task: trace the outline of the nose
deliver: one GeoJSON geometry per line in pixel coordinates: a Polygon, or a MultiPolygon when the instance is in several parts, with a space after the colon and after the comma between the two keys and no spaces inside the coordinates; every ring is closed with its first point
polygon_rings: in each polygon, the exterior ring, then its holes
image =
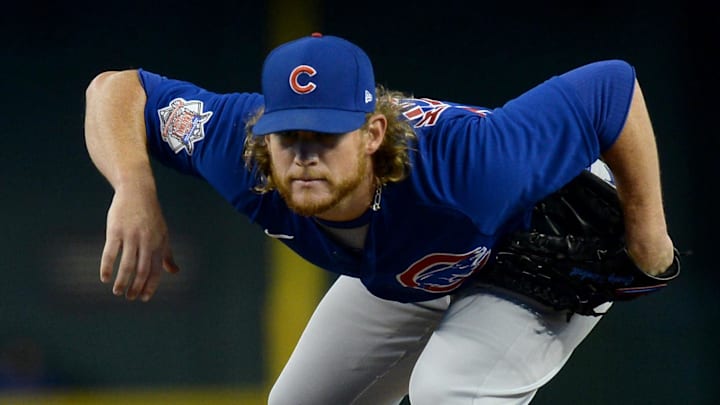
{"type": "Polygon", "coordinates": [[[312,136],[304,135],[301,133],[293,145],[294,159],[295,163],[302,166],[306,166],[316,164],[319,158],[320,146],[316,139],[312,136]]]}

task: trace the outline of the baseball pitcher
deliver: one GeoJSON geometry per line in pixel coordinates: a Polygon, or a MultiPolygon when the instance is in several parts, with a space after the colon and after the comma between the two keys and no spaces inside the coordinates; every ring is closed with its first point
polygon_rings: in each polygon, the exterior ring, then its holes
{"type": "Polygon", "coordinates": [[[527,404],[559,371],[612,304],[663,289],[679,272],[679,260],[666,226],[654,133],[633,66],[622,60],[597,61],[552,77],[502,106],[491,108],[420,97],[377,86],[371,61],[359,47],[344,39],[316,33],[279,46],[268,55],[262,68],[262,94],[244,93],[219,94],[189,83],[142,69],[100,73],[88,86],[85,131],[87,147],[94,164],[114,188],[100,270],[101,281],[112,282],[114,264],[119,261],[112,291],[129,299],[149,300],[159,287],[161,271],[177,272],[149,159],[204,180],[269,237],[278,239],[308,261],[339,276],[318,306],[269,397],[269,404],[398,404],[408,393],[412,404],[527,404]]]}

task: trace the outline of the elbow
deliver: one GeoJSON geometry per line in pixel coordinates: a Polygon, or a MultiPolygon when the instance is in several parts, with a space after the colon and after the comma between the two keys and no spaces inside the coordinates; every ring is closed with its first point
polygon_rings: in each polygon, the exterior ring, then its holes
{"type": "Polygon", "coordinates": [[[108,82],[112,76],[118,74],[118,71],[105,71],[95,76],[91,81],[87,87],[85,91],[85,95],[86,99],[90,99],[97,94],[102,92],[103,88],[107,87],[108,82]]]}
{"type": "Polygon", "coordinates": [[[136,70],[112,71],[105,71],[98,74],[90,81],[85,91],[85,97],[87,102],[103,94],[115,92],[116,90],[115,85],[127,88],[127,84],[135,83],[139,86],[139,81],[136,70]]]}

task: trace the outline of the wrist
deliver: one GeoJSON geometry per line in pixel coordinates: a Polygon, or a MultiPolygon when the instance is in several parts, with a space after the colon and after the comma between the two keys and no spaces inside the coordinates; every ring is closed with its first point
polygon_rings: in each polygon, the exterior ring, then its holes
{"type": "Polygon", "coordinates": [[[122,194],[129,193],[156,193],[156,183],[151,171],[149,170],[138,170],[140,171],[126,170],[117,176],[112,185],[116,193],[122,194]]]}

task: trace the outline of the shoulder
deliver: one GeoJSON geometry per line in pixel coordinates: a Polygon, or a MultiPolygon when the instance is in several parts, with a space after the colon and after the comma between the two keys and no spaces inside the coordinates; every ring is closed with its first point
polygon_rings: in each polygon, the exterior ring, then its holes
{"type": "Polygon", "coordinates": [[[137,73],[148,98],[148,108],[160,110],[170,108],[177,109],[178,106],[198,109],[199,107],[205,111],[212,111],[216,114],[221,113],[226,116],[241,116],[244,122],[263,105],[264,100],[261,94],[250,92],[242,92],[222,93],[214,92],[189,81],[170,78],[159,74],[142,69],[138,69],[137,73]]]}
{"type": "Polygon", "coordinates": [[[560,75],[563,81],[570,83],[573,87],[582,92],[593,91],[600,91],[609,86],[613,86],[619,83],[623,84],[627,87],[627,83],[634,83],[636,74],[635,69],[630,63],[624,60],[615,59],[603,60],[590,63],[572,69],[560,75]]]}

